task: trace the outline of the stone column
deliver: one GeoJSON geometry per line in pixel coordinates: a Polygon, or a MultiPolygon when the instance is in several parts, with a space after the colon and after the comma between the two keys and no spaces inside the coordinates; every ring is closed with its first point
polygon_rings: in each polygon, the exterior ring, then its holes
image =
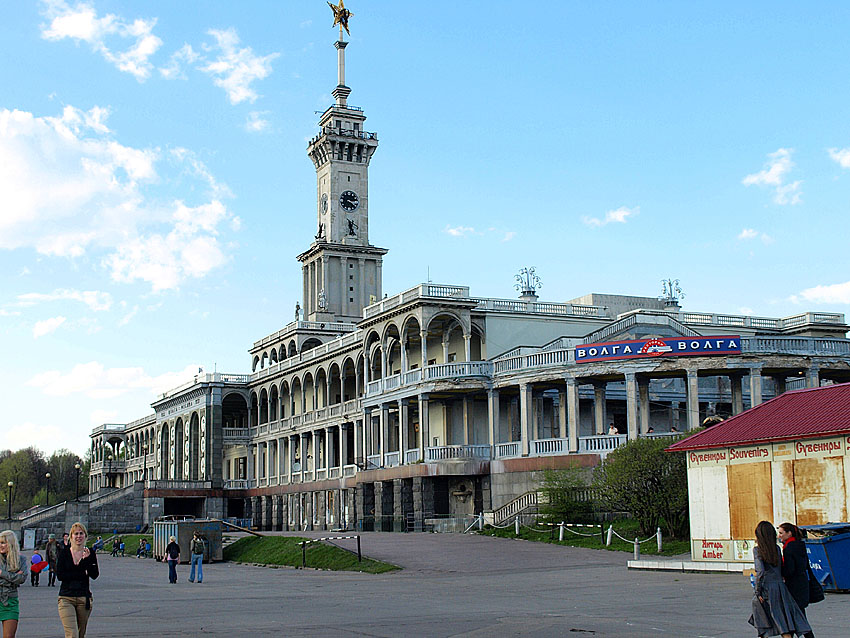
{"type": "Polygon", "coordinates": [[[343,256],[340,259],[340,270],[341,274],[340,281],[340,313],[343,315],[349,315],[349,300],[349,293],[348,289],[349,285],[347,261],[347,257],[343,256]]]}
{"type": "Polygon", "coordinates": [[[499,443],[499,421],[500,417],[499,392],[495,387],[488,390],[488,426],[489,444],[494,447],[499,443]]]}
{"type": "Polygon", "coordinates": [[[776,396],[777,396],[786,392],[786,377],[782,374],[773,377],[775,390],[774,391],[776,396]]]}
{"type": "Polygon", "coordinates": [[[754,407],[762,403],[762,382],[761,367],[753,367],[749,368],[750,389],[751,403],[751,407],[754,407]]]}
{"type": "Polygon", "coordinates": [[[579,446],[580,418],[579,405],[579,387],[576,379],[572,377],[566,377],[566,387],[569,447],[569,452],[578,452],[579,446]]]}
{"type": "MultiPolygon", "coordinates": [[[[360,305],[361,309],[366,307],[367,303],[365,272],[365,261],[362,257],[358,259],[359,273],[359,278],[358,285],[360,293],[360,305]]],[[[361,311],[361,317],[362,315],[362,309],[361,311]]]]}
{"type": "Polygon", "coordinates": [[[247,475],[246,478],[249,482],[250,487],[250,482],[254,477],[254,471],[255,455],[254,451],[255,447],[254,445],[248,445],[248,455],[246,461],[246,471],[247,475]]]}
{"type": "Polygon", "coordinates": [[[425,448],[429,447],[431,443],[430,439],[429,418],[429,394],[418,394],[419,411],[420,433],[420,456],[425,461],[425,448]]]}
{"type": "Polygon", "coordinates": [[[380,407],[379,416],[379,434],[378,445],[380,457],[379,466],[383,467],[385,462],[384,457],[387,451],[386,447],[387,445],[389,417],[389,405],[381,403],[380,407]]]}
{"type": "Polygon", "coordinates": [[[471,334],[464,334],[463,336],[465,344],[464,343],[465,349],[465,361],[471,361],[471,334]]]}
{"type": "Polygon", "coordinates": [[[348,454],[347,426],[341,422],[338,428],[339,443],[339,458],[340,476],[343,476],[343,467],[347,464],[348,454]]]}
{"type": "Polygon", "coordinates": [[[442,349],[443,359],[442,363],[448,363],[448,353],[449,341],[447,340],[443,340],[442,343],[442,349]]]}
{"type": "Polygon", "coordinates": [[[697,369],[686,369],[687,391],[687,426],[690,431],[700,426],[699,411],[698,378],[697,369]]]}
{"type": "Polygon", "coordinates": [[[473,442],[472,429],[472,420],[470,412],[470,400],[468,394],[464,394],[462,399],[463,433],[462,441],[464,445],[468,445],[473,442]]]}
{"type": "Polygon", "coordinates": [[[558,429],[557,438],[566,439],[568,417],[567,414],[567,406],[566,391],[558,389],[558,413],[557,417],[558,421],[558,429]]]}
{"type": "Polygon", "coordinates": [[[647,434],[650,426],[650,405],[649,396],[650,378],[638,378],[638,391],[640,407],[640,434],[647,434]]]}
{"type": "Polygon", "coordinates": [[[740,374],[735,374],[733,375],[729,375],[732,401],[732,410],[733,416],[743,412],[743,389],[742,385],[743,379],[740,374]]]}
{"type": "Polygon", "coordinates": [[[326,452],[325,450],[326,461],[325,466],[328,471],[328,478],[330,469],[333,465],[333,457],[334,441],[330,426],[327,426],[324,431],[326,452]]]}
{"type": "Polygon", "coordinates": [[[606,413],[605,396],[606,392],[607,382],[603,381],[598,381],[593,383],[594,389],[594,416],[595,434],[601,435],[606,433],[605,421],[606,413]]]}
{"type": "Polygon", "coordinates": [[[307,438],[303,432],[299,437],[300,451],[301,481],[303,484],[304,478],[304,473],[307,468],[307,438]]]}
{"type": "Polygon", "coordinates": [[[428,365],[427,342],[427,331],[420,331],[421,347],[421,368],[424,369],[428,365]]]}
{"type": "Polygon", "coordinates": [[[811,365],[806,371],[806,388],[815,388],[820,387],[819,367],[815,365],[811,365]]]}
{"type": "Polygon", "coordinates": [[[625,374],[627,412],[627,431],[629,440],[636,440],[638,433],[638,413],[637,390],[637,385],[635,373],[630,372],[625,374]]]}
{"type": "Polygon", "coordinates": [[[399,439],[400,465],[406,463],[405,455],[409,445],[409,437],[408,428],[409,424],[408,405],[408,399],[401,399],[398,401],[399,423],[399,430],[400,428],[399,439]]]}
{"type": "Polygon", "coordinates": [[[522,456],[528,456],[530,452],[531,429],[533,422],[533,393],[531,385],[523,383],[519,385],[520,408],[520,420],[521,446],[522,456]]]}
{"type": "Polygon", "coordinates": [[[365,408],[364,412],[363,433],[363,448],[362,455],[365,461],[368,456],[372,454],[373,443],[372,412],[372,408],[365,408]]]}
{"type": "Polygon", "coordinates": [[[408,371],[409,367],[408,358],[408,340],[406,336],[400,341],[401,367],[401,372],[402,374],[408,371]]]}

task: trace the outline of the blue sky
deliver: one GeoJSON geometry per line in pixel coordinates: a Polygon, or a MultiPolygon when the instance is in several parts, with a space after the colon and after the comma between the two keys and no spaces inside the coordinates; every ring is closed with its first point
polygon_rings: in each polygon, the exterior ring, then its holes
{"type": "MultiPolygon", "coordinates": [[[[686,310],[784,316],[810,310],[846,312],[850,303],[847,237],[850,194],[850,95],[847,70],[850,5],[835,3],[534,2],[403,2],[350,0],[352,41],[346,52],[350,104],[362,106],[381,142],[370,169],[370,240],[391,250],[384,261],[384,291],[392,294],[425,280],[470,286],[472,295],[513,298],[513,276],[522,266],[537,266],[544,300],[564,301],[589,292],[659,295],[663,277],[680,279],[686,310]]],[[[52,2],[0,2],[0,376],[4,410],[2,447],[86,450],[92,426],[144,417],[155,394],[182,382],[199,369],[248,373],[250,344],[290,322],[302,288],[297,256],[315,234],[315,172],[304,150],[336,82],[335,28],[325,0],[226,2],[52,2]]]]}

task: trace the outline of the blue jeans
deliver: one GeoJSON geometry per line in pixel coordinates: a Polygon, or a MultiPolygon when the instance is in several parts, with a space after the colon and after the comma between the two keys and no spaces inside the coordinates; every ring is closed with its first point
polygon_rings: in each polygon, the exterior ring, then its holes
{"type": "Polygon", "coordinates": [[[196,565],[197,565],[197,579],[200,584],[203,578],[203,572],[202,567],[204,554],[191,554],[191,565],[190,574],[188,579],[190,582],[194,582],[196,565]]]}
{"type": "Polygon", "coordinates": [[[177,573],[176,569],[177,565],[177,560],[168,560],[169,572],[169,583],[177,583],[177,573]]]}

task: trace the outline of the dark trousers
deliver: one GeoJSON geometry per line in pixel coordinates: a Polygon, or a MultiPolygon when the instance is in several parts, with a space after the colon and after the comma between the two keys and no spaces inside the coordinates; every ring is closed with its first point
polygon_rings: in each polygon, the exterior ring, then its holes
{"type": "Polygon", "coordinates": [[[168,560],[169,572],[169,583],[177,583],[177,573],[176,569],[177,565],[177,560],[168,560]]]}

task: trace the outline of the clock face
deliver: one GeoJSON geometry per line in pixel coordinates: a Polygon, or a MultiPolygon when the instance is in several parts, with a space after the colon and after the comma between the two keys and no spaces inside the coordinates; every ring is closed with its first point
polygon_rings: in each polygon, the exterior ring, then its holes
{"type": "Polygon", "coordinates": [[[321,198],[320,209],[323,214],[327,212],[328,208],[328,197],[327,193],[323,193],[321,198]]]}
{"type": "Polygon", "coordinates": [[[349,189],[340,194],[339,202],[342,209],[348,212],[353,212],[359,207],[359,199],[357,194],[349,189]]]}

